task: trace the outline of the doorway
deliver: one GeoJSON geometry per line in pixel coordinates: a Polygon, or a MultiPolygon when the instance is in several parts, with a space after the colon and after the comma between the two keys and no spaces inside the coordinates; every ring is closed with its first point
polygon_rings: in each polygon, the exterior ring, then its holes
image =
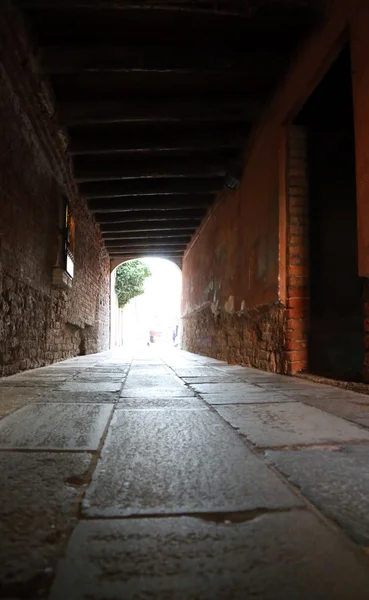
{"type": "Polygon", "coordinates": [[[348,43],[320,84],[306,103],[295,122],[296,125],[305,127],[307,132],[307,150],[309,193],[309,281],[310,311],[308,341],[308,371],[337,379],[357,381],[362,379],[364,356],[364,337],[361,282],[358,276],[358,257],[355,154],[350,49],[348,43]]]}

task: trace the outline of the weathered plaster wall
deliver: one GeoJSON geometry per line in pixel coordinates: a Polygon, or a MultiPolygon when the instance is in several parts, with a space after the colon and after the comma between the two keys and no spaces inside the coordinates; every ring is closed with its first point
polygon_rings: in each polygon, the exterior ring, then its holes
{"type": "Polygon", "coordinates": [[[0,35],[2,46],[2,61],[0,65],[0,201],[1,208],[0,229],[0,375],[7,375],[21,370],[39,366],[81,353],[97,352],[109,346],[109,259],[104,249],[98,227],[88,213],[85,201],[79,198],[73,185],[65,146],[54,121],[52,102],[48,100],[42,81],[39,77],[22,23],[15,12],[3,5],[0,14],[0,35]],[[64,193],[69,199],[76,224],[75,277],[71,289],[61,290],[52,286],[52,269],[59,259],[59,211],[64,193]]]}
{"type": "MultiPolygon", "coordinates": [[[[354,0],[348,4],[345,0],[333,0],[329,5],[326,22],[306,42],[292,63],[288,74],[281,84],[248,145],[246,165],[240,190],[236,194],[228,192],[203,226],[197,239],[190,246],[183,262],[184,281],[183,298],[183,348],[276,371],[292,372],[288,364],[292,359],[299,365],[299,360],[288,356],[289,348],[293,347],[294,333],[289,327],[290,320],[286,303],[289,281],[286,256],[287,236],[287,220],[278,210],[286,210],[286,184],[283,169],[279,175],[280,156],[283,151],[283,128],[294,119],[305,102],[339,53],[350,29],[353,53],[354,94],[356,129],[362,129],[356,141],[358,184],[358,212],[360,225],[359,252],[361,259],[360,274],[369,274],[369,253],[366,248],[366,240],[369,248],[368,188],[369,174],[368,141],[369,137],[367,108],[369,100],[369,49],[368,45],[369,9],[366,0],[354,0]],[[258,330],[257,337],[244,333],[258,330]],[[264,318],[259,324],[258,315],[262,313],[264,318]]],[[[294,277],[295,289],[306,285],[306,274],[302,271],[294,277]]],[[[296,332],[300,328],[294,317],[296,332]]],[[[301,328],[306,320],[303,314],[301,328]]]]}
{"type": "Polygon", "coordinates": [[[183,264],[183,345],[186,349],[266,369],[282,370],[284,333],[284,315],[278,301],[278,164],[279,132],[277,128],[272,139],[262,140],[250,158],[240,190],[227,196],[210,216],[186,257],[183,264]],[[259,174],[261,162],[263,166],[263,174],[259,174]]]}

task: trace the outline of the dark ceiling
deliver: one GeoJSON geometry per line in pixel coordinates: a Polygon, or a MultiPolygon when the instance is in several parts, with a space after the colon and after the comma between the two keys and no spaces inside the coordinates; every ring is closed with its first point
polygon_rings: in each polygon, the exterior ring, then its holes
{"type": "Polygon", "coordinates": [[[291,56],[303,38],[320,17],[317,2],[311,0],[171,0],[167,2],[151,0],[19,0],[20,7],[25,10],[40,47],[40,59],[54,90],[60,123],[67,128],[70,152],[73,156],[74,174],[80,190],[100,225],[106,246],[112,258],[123,256],[160,255],[180,258],[201,221],[223,187],[225,175],[237,167],[251,127],[286,68],[291,56]]]}

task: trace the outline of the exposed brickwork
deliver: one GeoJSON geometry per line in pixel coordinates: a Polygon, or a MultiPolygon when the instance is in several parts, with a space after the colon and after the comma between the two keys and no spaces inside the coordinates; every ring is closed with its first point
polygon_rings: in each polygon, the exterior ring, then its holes
{"type": "Polygon", "coordinates": [[[286,206],[287,210],[286,221],[287,230],[286,285],[287,322],[286,333],[285,371],[290,374],[307,370],[308,362],[309,292],[309,227],[308,204],[307,139],[307,130],[290,125],[287,131],[286,141],[287,145],[286,160],[286,206]]]}
{"type": "Polygon", "coordinates": [[[1,209],[0,230],[0,375],[6,375],[52,362],[81,353],[96,352],[107,348],[109,341],[109,259],[103,246],[99,229],[89,214],[84,200],[79,197],[72,179],[69,161],[64,142],[54,117],[52,104],[48,99],[45,84],[39,78],[37,68],[18,14],[9,8],[3,6],[0,12],[0,32],[3,60],[0,64],[0,184],[1,209]],[[76,223],[75,275],[71,289],[57,289],[52,286],[52,268],[60,262],[59,221],[63,195],[68,197],[76,223]]]}
{"type": "Polygon", "coordinates": [[[363,380],[369,384],[369,280],[366,278],[362,280],[363,286],[363,302],[364,324],[364,357],[363,376],[363,380]]]}
{"type": "Polygon", "coordinates": [[[204,355],[210,356],[233,363],[259,368],[267,371],[282,372],[284,358],[283,354],[285,327],[285,310],[278,304],[274,306],[267,306],[237,314],[230,314],[223,310],[216,314],[209,305],[183,318],[182,344],[185,349],[190,349],[204,355]]]}

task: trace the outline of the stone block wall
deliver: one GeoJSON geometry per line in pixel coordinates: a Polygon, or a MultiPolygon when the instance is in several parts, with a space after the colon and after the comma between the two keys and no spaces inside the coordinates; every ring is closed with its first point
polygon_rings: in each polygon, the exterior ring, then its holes
{"type": "Polygon", "coordinates": [[[41,79],[36,59],[21,17],[7,2],[0,9],[0,37],[2,41],[2,60],[0,64],[0,336],[0,375],[9,375],[18,371],[41,366],[83,353],[91,353],[107,349],[109,344],[109,296],[110,264],[98,227],[89,213],[85,200],[79,197],[73,180],[64,136],[58,127],[55,109],[46,82],[41,79]],[[75,274],[71,288],[59,288],[52,285],[53,267],[59,264],[61,250],[60,241],[60,212],[63,206],[64,198],[68,198],[76,225],[75,274]]]}
{"type": "Polygon", "coordinates": [[[282,372],[284,367],[284,349],[286,324],[284,307],[277,303],[271,306],[260,306],[256,309],[241,311],[236,314],[231,314],[224,310],[216,311],[209,305],[184,317],[182,323],[182,343],[185,348],[197,353],[233,363],[274,372],[282,372]]]}

